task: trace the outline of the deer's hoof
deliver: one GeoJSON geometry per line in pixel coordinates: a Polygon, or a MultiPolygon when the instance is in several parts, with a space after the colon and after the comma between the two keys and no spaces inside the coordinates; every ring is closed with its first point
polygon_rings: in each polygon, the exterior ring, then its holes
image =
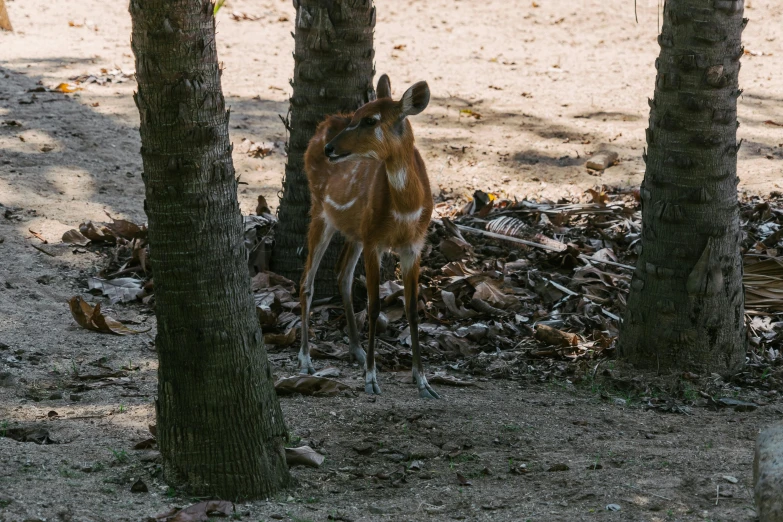
{"type": "Polygon", "coordinates": [[[376,381],[372,383],[366,383],[365,386],[365,391],[367,394],[374,395],[381,395],[381,391],[379,386],[376,381]]]}
{"type": "Polygon", "coordinates": [[[365,393],[373,395],[381,395],[381,390],[378,384],[376,369],[366,370],[365,377],[365,393]]]}
{"type": "Polygon", "coordinates": [[[364,350],[360,347],[349,350],[350,357],[358,363],[360,367],[366,366],[366,354],[364,350]]]}
{"type": "Polygon", "coordinates": [[[425,387],[419,389],[419,397],[425,399],[439,399],[441,398],[437,392],[433,388],[427,384],[425,387]]]}

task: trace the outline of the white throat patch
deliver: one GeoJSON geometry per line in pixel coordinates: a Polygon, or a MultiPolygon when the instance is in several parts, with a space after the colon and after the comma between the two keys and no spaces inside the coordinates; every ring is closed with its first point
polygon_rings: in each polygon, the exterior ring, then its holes
{"type": "Polygon", "coordinates": [[[326,203],[333,207],[335,210],[342,211],[346,210],[353,206],[357,199],[357,197],[349,201],[344,204],[340,204],[334,201],[331,197],[327,195],[325,199],[325,203],[326,203]]]}

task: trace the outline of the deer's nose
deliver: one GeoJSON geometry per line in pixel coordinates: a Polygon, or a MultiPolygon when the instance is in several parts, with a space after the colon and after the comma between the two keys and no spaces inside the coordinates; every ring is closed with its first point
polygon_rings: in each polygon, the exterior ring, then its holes
{"type": "Polygon", "coordinates": [[[333,145],[329,144],[327,144],[324,148],[324,152],[326,156],[330,156],[334,155],[335,149],[333,145]]]}

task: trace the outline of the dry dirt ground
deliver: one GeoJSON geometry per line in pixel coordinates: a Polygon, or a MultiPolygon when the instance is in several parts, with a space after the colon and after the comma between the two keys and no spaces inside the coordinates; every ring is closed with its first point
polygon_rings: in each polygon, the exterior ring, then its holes
{"type": "MultiPolygon", "coordinates": [[[[84,331],[74,324],[65,301],[86,291],[85,278],[106,263],[100,252],[58,244],[62,233],[85,220],[105,220],[104,212],[143,223],[137,112],[130,97],[136,83],[117,71],[133,72],[127,2],[57,2],[6,0],[17,33],[0,36],[0,434],[19,425],[40,425],[59,444],[41,445],[0,437],[0,521],[47,520],[138,520],[193,501],[167,489],[158,476],[154,453],[130,449],[148,436],[155,392],[154,317],[142,307],[116,305],[114,315],[153,328],[147,335],[116,337],[84,331]],[[128,368],[128,376],[103,387],[74,389],[72,376],[104,372],[128,368]],[[101,79],[72,94],[41,91],[84,74],[101,79]],[[131,484],[140,477],[149,485],[149,493],[130,493],[131,484]],[[50,242],[44,246],[29,231],[38,232],[50,242]]],[[[372,402],[359,391],[333,399],[285,398],[282,402],[291,434],[318,447],[328,456],[321,470],[294,470],[299,486],[268,501],[237,505],[240,520],[324,520],[341,515],[347,520],[754,520],[750,490],[752,445],[759,427],[781,416],[781,405],[771,397],[753,412],[713,411],[695,406],[688,416],[647,412],[634,397],[602,396],[593,386],[574,386],[563,378],[479,381],[475,388],[439,388],[445,400],[436,403],[414,400],[413,388],[387,373],[381,375],[384,396],[372,402]]],[[[391,74],[395,95],[416,80],[427,79],[434,95],[430,108],[413,123],[432,177],[441,188],[469,193],[478,188],[529,197],[574,194],[596,184],[635,185],[641,181],[647,98],[652,92],[658,18],[657,1],[639,0],[637,24],[632,0],[544,0],[513,2],[494,0],[377,1],[377,70],[391,74]],[[584,158],[604,146],[619,151],[621,162],[598,177],[586,173],[584,158]]],[[[275,205],[285,160],[278,150],[264,160],[247,156],[248,142],[283,142],[286,136],[277,114],[286,114],[290,88],[293,9],[290,0],[229,0],[218,16],[219,57],[225,62],[224,89],[231,105],[235,163],[244,183],[240,196],[244,212],[253,210],[258,193],[275,205]],[[235,21],[231,12],[246,14],[257,20],[235,21]]],[[[746,0],[747,27],[739,114],[741,190],[765,193],[782,187],[783,127],[764,122],[783,122],[783,6],[773,0],[746,0]]],[[[278,375],[293,372],[292,351],[272,355],[278,375]]],[[[345,380],[360,389],[359,369],[341,366],[345,380]]]]}

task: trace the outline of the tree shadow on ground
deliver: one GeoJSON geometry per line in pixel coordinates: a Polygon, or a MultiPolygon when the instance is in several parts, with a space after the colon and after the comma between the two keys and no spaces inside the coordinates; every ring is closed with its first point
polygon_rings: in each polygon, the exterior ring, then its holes
{"type": "MultiPolygon", "coordinates": [[[[42,76],[28,73],[28,69],[16,70],[13,64],[33,64],[36,70],[77,63],[89,64],[92,60],[61,57],[56,59],[34,60],[20,60],[0,64],[0,142],[0,183],[6,185],[10,201],[18,206],[26,205],[49,211],[50,217],[57,219],[56,210],[77,200],[104,208],[112,214],[124,214],[133,219],[144,221],[143,208],[144,187],[141,177],[142,167],[138,126],[138,113],[132,99],[132,92],[136,87],[135,80],[127,79],[124,83],[90,87],[72,94],[48,90],[42,76]]],[[[227,97],[226,104],[231,107],[230,135],[250,136],[257,142],[284,136],[284,128],[277,115],[287,110],[287,104],[265,99],[227,97]],[[260,123],[273,121],[280,131],[271,138],[260,123]]]]}

